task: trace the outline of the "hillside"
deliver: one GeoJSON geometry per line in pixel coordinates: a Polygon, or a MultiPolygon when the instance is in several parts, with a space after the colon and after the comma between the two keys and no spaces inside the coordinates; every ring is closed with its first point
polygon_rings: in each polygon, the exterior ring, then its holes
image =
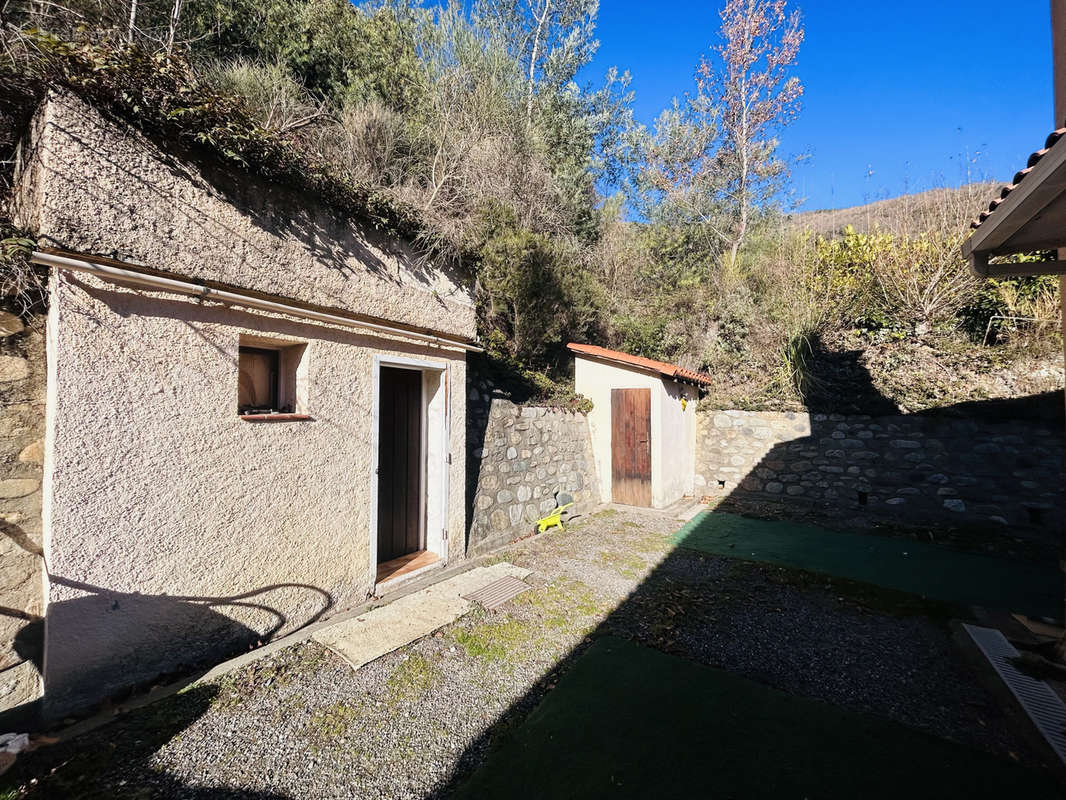
{"type": "Polygon", "coordinates": [[[978,182],[955,188],[939,188],[876,201],[863,205],[846,208],[809,211],[790,215],[789,220],[792,224],[821,235],[832,236],[841,234],[849,224],[858,232],[867,233],[877,230],[913,235],[929,229],[932,224],[949,227],[955,224],[962,232],[994,196],[1000,184],[989,182],[978,182]]]}
{"type": "MultiPolygon", "coordinates": [[[[492,371],[513,377],[530,398],[574,404],[567,341],[590,342],[708,372],[716,378],[709,402],[731,408],[790,408],[847,396],[910,410],[1048,391],[1062,386],[1057,280],[979,281],[958,252],[969,222],[996,192],[992,183],[934,190],[855,207],[782,216],[773,203],[779,184],[762,183],[758,202],[737,204],[727,148],[699,105],[671,110],[651,132],[635,124],[628,79],[614,71],[577,94],[568,88],[593,49],[593,26],[581,27],[581,42],[562,36],[531,72],[523,44],[539,24],[516,5],[501,17],[484,7],[353,4],[340,0],[222,0],[222,17],[191,4],[179,22],[169,5],[141,2],[139,22],[161,27],[128,32],[125,14],[103,18],[98,33],[88,36],[80,17],[26,10],[6,33],[0,66],[0,130],[22,130],[37,98],[50,87],[62,88],[162,139],[326,200],[339,212],[413,239],[427,260],[462,272],[474,291],[480,336],[492,371]],[[595,189],[607,180],[628,186],[625,194],[602,198],[595,189]],[[168,30],[179,46],[161,48],[159,33],[168,30]]],[[[0,214],[0,285],[37,298],[44,293],[24,261],[32,233],[15,231],[0,214]]],[[[0,196],[8,194],[15,138],[0,134],[0,196]]],[[[769,154],[764,174],[787,176],[769,154]]],[[[550,24],[555,36],[574,23],[560,18],[550,24]]]]}

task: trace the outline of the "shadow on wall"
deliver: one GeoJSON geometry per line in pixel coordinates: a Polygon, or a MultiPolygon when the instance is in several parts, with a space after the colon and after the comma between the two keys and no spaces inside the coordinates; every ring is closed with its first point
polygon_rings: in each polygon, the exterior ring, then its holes
{"type": "Polygon", "coordinates": [[[720,510],[778,516],[807,515],[837,525],[893,524],[945,528],[960,535],[985,539],[987,547],[1009,546],[1015,538],[1029,539],[1061,553],[1064,510],[1063,452],[1066,445],[1062,391],[1021,398],[975,401],[904,415],[874,388],[858,352],[826,353],[816,348],[804,379],[809,413],[764,414],[724,411],[703,415],[696,471],[706,483],[696,491],[721,501],[720,510]]]}
{"type": "MultiPolygon", "coordinates": [[[[1019,743],[1011,723],[965,670],[941,626],[922,621],[966,614],[962,594],[983,592],[967,576],[1001,574],[1013,578],[1014,600],[1032,589],[1025,577],[1036,573],[1048,587],[1061,578],[1059,545],[1014,554],[1012,534],[1000,527],[1000,541],[979,555],[932,543],[923,545],[930,561],[901,582],[918,588],[901,590],[857,582],[828,569],[822,574],[790,572],[737,559],[744,547],[719,555],[676,546],[579,645],[557,661],[465,750],[447,780],[427,790],[426,797],[485,797],[505,793],[514,798],[601,796],[704,796],[709,774],[722,796],[941,796],[1000,797],[1004,791],[1058,795],[1044,771],[1025,769],[1050,765],[1043,754],[1019,743]],[[626,638],[651,652],[680,657],[660,671],[645,668],[614,637],[626,638]],[[943,583],[962,590],[953,600],[928,600],[944,596],[943,583]],[[723,687],[737,675],[747,680],[741,692],[723,687]],[[606,664],[604,652],[619,651],[619,662],[606,664]],[[885,682],[906,686],[902,692],[886,690],[885,682]],[[707,725],[714,718],[731,719],[730,725],[707,725]],[[565,701],[552,700],[566,685],[565,701]],[[592,656],[598,666],[581,666],[592,656]]],[[[837,423],[827,417],[842,408],[852,413],[899,413],[871,384],[855,353],[842,353],[818,368],[843,371],[854,384],[848,396],[814,395],[812,413],[827,415],[806,437],[771,446],[764,459],[789,461],[801,486],[807,475],[847,475],[849,465],[864,470],[861,446],[841,448],[834,456],[839,472],[822,472],[804,453],[812,439],[833,438],[837,423]]],[[[919,549],[912,539],[855,535],[844,557],[881,572],[871,542],[899,542],[891,570],[907,572],[919,549]]],[[[1051,407],[1046,397],[963,405],[918,418],[979,419],[1051,407]]],[[[906,458],[909,448],[901,448],[893,468],[915,478],[937,474],[936,458],[906,458]]],[[[738,519],[724,509],[747,510],[751,506],[730,497],[707,516],[709,528],[738,519]]],[[[1056,394],[1057,411],[1041,421],[1061,432],[1051,446],[1061,448],[1062,394],[1056,394]]],[[[805,527],[784,525],[797,541],[782,546],[803,553],[805,527]]],[[[993,579],[986,583],[988,607],[1009,594],[993,579]]],[[[967,452],[961,458],[997,467],[997,460],[967,452]]],[[[859,443],[890,432],[874,430],[859,443]]]]}
{"type": "MultiPolygon", "coordinates": [[[[453,266],[429,261],[365,221],[334,209],[319,197],[310,197],[298,189],[261,178],[253,172],[228,165],[209,148],[192,145],[156,131],[142,130],[140,134],[157,149],[153,155],[178,179],[209,190],[266,232],[284,239],[296,239],[312,257],[350,280],[357,276],[350,263],[353,257],[374,276],[398,284],[401,276],[377,255],[371,247],[393,256],[420,281],[431,282],[435,273],[443,273],[455,284],[462,278],[453,266]]],[[[194,228],[202,229],[205,237],[216,238],[218,230],[233,238],[239,235],[226,219],[206,218],[203,208],[191,204],[152,177],[131,170],[130,162],[83,138],[79,130],[53,123],[65,143],[89,151],[120,178],[158,198],[157,209],[188,219],[194,228]]],[[[128,215],[123,193],[101,183],[94,194],[96,201],[106,203],[122,216],[128,215]]],[[[50,160],[48,180],[61,181],[82,192],[85,181],[98,177],[57,171],[54,159],[50,160]]],[[[100,107],[93,111],[111,124],[127,131],[130,123],[100,107]]],[[[253,258],[258,245],[246,239],[239,240],[253,258]]],[[[58,102],[80,106],[82,101],[63,96],[58,102]]],[[[48,241],[50,245],[61,248],[72,247],[70,242],[48,241]]],[[[321,291],[322,285],[310,281],[308,288],[321,291]]],[[[259,252],[270,263],[273,253],[259,252]]],[[[115,141],[129,138],[119,135],[115,141]]]]}
{"type": "Polygon", "coordinates": [[[86,593],[78,597],[49,604],[45,618],[28,618],[15,636],[14,647],[20,658],[33,664],[45,681],[45,694],[29,707],[23,706],[1,715],[5,721],[35,726],[52,722],[60,716],[88,710],[96,703],[119,700],[153,683],[190,674],[265,643],[290,623],[285,614],[255,599],[276,590],[286,589],[311,592],[319,597],[320,607],[292,631],[298,630],[319,620],[333,607],[333,600],[325,590],[302,584],[275,584],[227,597],[171,596],[121,592],[49,575],[50,584],[86,593]],[[257,631],[224,614],[222,609],[239,609],[260,613],[269,624],[257,631]],[[45,648],[45,627],[50,631],[45,648]]]}

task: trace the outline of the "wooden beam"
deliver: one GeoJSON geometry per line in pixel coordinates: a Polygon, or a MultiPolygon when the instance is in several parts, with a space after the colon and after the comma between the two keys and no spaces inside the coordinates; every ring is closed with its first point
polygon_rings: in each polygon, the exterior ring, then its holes
{"type": "Polygon", "coordinates": [[[970,258],[971,267],[974,273],[981,277],[1014,277],[1044,275],[1066,275],[1066,260],[1057,259],[1034,262],[1008,262],[990,263],[988,253],[974,253],[970,258]]]}
{"type": "Polygon", "coordinates": [[[1066,0],[1051,0],[1051,22],[1054,89],[1055,94],[1053,127],[1057,129],[1066,125],[1066,0]]]}

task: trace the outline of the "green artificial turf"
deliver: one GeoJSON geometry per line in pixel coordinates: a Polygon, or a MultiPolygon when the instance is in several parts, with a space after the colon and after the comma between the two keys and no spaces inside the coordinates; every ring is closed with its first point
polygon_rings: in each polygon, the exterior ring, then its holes
{"type": "Polygon", "coordinates": [[[702,512],[672,536],[677,545],[719,555],[798,568],[903,591],[962,606],[975,605],[1024,613],[1033,617],[1062,619],[1064,576],[1056,563],[1044,565],[988,555],[959,552],[934,544],[877,535],[844,533],[792,522],[760,520],[721,512],[702,512]]]}
{"type": "Polygon", "coordinates": [[[457,791],[458,798],[790,798],[893,798],[1040,798],[1050,800],[1063,795],[1048,776],[886,720],[844,710],[822,702],[789,695],[734,675],[617,638],[598,639],[520,727],[504,734],[485,762],[457,791]]]}

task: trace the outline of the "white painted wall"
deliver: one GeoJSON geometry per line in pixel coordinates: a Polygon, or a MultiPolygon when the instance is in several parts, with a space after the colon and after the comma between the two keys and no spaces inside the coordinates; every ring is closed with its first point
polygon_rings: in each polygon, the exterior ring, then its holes
{"type": "Polygon", "coordinates": [[[660,380],[662,391],[660,423],[660,439],[663,455],[663,468],[659,477],[659,500],[662,507],[694,493],[696,424],[696,410],[698,395],[697,387],[664,378],[660,380]]]}
{"type": "Polygon", "coordinates": [[[428,456],[435,460],[427,479],[428,543],[444,557],[462,558],[465,526],[465,354],[166,294],[128,290],[96,279],[59,273],[52,287],[49,326],[49,384],[45,477],[45,548],[48,566],[44,678],[47,713],[59,714],[178,665],[195,663],[243,636],[273,637],[364,600],[373,587],[375,432],[373,402],[376,366],[384,359],[408,358],[437,367],[426,379],[428,456]],[[242,336],[305,344],[305,409],[314,421],[269,423],[244,422],[236,414],[238,349],[242,336]],[[461,421],[444,434],[447,417],[461,421]]]}
{"type": "Polygon", "coordinates": [[[611,389],[646,388],[651,391],[652,487],[652,506],[658,508],[665,507],[693,492],[695,464],[696,388],[651,373],[599,361],[577,355],[575,359],[575,390],[593,401],[594,407],[588,418],[602,502],[612,502],[611,416],[611,389]],[[682,409],[683,397],[687,407],[682,409]]]}

